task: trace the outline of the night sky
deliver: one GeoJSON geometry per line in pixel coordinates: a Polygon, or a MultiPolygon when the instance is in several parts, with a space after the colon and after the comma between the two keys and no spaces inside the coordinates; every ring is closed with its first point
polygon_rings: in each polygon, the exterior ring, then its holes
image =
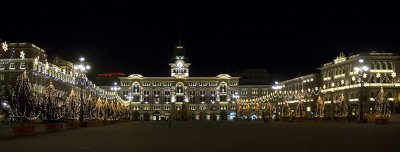
{"type": "Polygon", "coordinates": [[[283,4],[265,3],[253,4],[235,3],[168,3],[160,3],[156,2],[146,3],[113,0],[105,2],[73,2],[63,3],[58,1],[50,2],[1,2],[0,7],[0,38],[9,42],[31,42],[46,50],[49,55],[56,54],[70,61],[77,61],[79,56],[85,56],[93,68],[90,74],[92,78],[99,73],[122,72],[128,74],[137,73],[147,76],[169,76],[169,64],[172,52],[180,37],[187,50],[192,65],[190,69],[192,76],[215,76],[220,73],[226,73],[248,68],[267,68],[271,74],[271,80],[283,80],[315,72],[322,64],[331,61],[341,52],[348,54],[363,51],[379,50],[390,52],[397,52],[400,45],[400,26],[399,9],[394,4],[330,3],[325,4],[305,3],[291,3],[283,4]]]}

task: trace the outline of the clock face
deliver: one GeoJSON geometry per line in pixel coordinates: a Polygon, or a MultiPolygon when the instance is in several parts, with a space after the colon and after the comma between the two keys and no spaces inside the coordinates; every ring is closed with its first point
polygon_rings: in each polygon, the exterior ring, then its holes
{"type": "Polygon", "coordinates": [[[176,61],[176,64],[178,68],[182,68],[184,64],[184,61],[180,60],[176,61]]]}
{"type": "Polygon", "coordinates": [[[183,67],[183,63],[179,62],[178,64],[177,62],[177,67],[182,68],[183,67]]]}

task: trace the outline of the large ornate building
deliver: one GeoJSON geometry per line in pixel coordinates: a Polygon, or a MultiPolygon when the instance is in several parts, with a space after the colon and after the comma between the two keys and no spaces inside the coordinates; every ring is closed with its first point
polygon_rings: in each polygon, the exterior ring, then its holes
{"type": "Polygon", "coordinates": [[[147,120],[182,119],[207,120],[232,119],[231,114],[235,116],[235,102],[239,96],[239,77],[232,77],[226,74],[220,74],[214,77],[191,77],[189,68],[191,64],[187,62],[187,56],[185,56],[185,49],[183,45],[178,45],[174,51],[174,62],[169,64],[171,71],[170,76],[164,77],[145,77],[139,74],[133,74],[126,77],[119,77],[120,90],[118,93],[126,99],[131,101],[131,107],[133,111],[133,116],[136,120],[140,117],[147,120]]]}
{"type": "Polygon", "coordinates": [[[364,114],[369,114],[374,112],[375,99],[381,87],[386,91],[388,99],[390,102],[394,112],[399,111],[399,105],[400,95],[399,91],[400,84],[399,80],[396,76],[400,70],[400,55],[393,53],[385,53],[372,51],[374,52],[365,52],[353,55],[347,57],[342,53],[333,61],[325,64],[320,68],[321,72],[321,86],[328,116],[333,116],[335,111],[334,107],[342,93],[349,104],[349,113],[350,117],[356,118],[358,115],[361,107],[364,114]]]}

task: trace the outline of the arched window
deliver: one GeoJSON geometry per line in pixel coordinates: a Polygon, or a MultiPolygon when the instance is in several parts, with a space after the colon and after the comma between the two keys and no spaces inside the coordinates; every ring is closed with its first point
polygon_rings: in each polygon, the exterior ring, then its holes
{"type": "Polygon", "coordinates": [[[140,88],[139,84],[135,83],[134,84],[132,90],[133,93],[140,93],[140,88]]]}
{"type": "Polygon", "coordinates": [[[387,63],[385,62],[383,62],[382,65],[382,69],[385,70],[387,66],[386,67],[387,63]]]}
{"type": "Polygon", "coordinates": [[[377,64],[377,69],[383,69],[381,67],[381,63],[379,61],[377,64]]]}
{"type": "Polygon", "coordinates": [[[227,92],[227,88],[225,83],[221,83],[219,89],[220,92],[223,93],[227,92]]]}
{"type": "Polygon", "coordinates": [[[388,69],[391,70],[392,68],[392,62],[389,62],[388,65],[388,69]]]}
{"type": "Polygon", "coordinates": [[[375,64],[374,62],[371,62],[371,67],[370,65],[371,69],[376,69],[375,64]]]}
{"type": "Polygon", "coordinates": [[[184,89],[182,84],[178,84],[176,88],[176,93],[184,93],[184,89]]]}

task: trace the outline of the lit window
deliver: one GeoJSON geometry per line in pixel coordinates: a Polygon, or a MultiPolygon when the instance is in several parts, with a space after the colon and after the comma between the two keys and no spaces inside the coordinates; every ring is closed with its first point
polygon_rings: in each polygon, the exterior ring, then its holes
{"type": "Polygon", "coordinates": [[[15,63],[10,63],[10,69],[15,69],[15,63]]]}
{"type": "Polygon", "coordinates": [[[26,67],[25,63],[23,62],[24,63],[20,63],[20,69],[25,69],[26,67]]]}

